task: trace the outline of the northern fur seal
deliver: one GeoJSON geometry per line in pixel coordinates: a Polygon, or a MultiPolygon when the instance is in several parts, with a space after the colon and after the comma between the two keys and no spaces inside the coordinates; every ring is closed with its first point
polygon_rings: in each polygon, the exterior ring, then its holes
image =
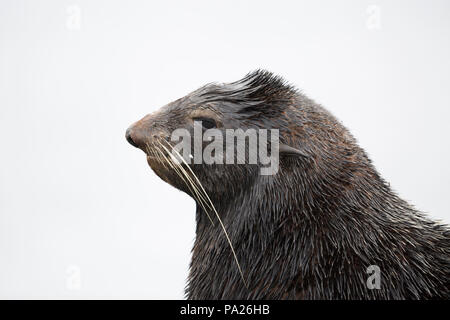
{"type": "Polygon", "coordinates": [[[209,84],[145,117],[131,126],[125,135],[130,143],[146,152],[149,166],[165,181],[192,196],[197,201],[196,218],[196,235],[186,293],[188,299],[450,299],[450,232],[447,226],[441,225],[425,217],[406,202],[398,197],[378,173],[366,154],[346,128],[327,111],[270,72],[258,70],[249,74],[239,81],[227,84],[209,84]],[[278,128],[282,145],[278,173],[274,175],[261,175],[255,168],[259,165],[177,164],[169,155],[172,145],[169,139],[171,132],[180,127],[192,132],[195,119],[202,120],[204,129],[249,128],[278,128]],[[379,273],[379,287],[368,287],[368,266],[375,266],[379,273]]]}

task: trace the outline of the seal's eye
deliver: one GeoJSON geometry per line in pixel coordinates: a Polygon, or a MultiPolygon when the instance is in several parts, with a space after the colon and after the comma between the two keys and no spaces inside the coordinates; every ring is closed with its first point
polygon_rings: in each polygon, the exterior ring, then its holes
{"type": "Polygon", "coordinates": [[[202,126],[206,129],[211,129],[216,127],[217,126],[215,120],[210,118],[201,117],[197,117],[192,119],[195,121],[198,121],[202,123],[202,126]]]}

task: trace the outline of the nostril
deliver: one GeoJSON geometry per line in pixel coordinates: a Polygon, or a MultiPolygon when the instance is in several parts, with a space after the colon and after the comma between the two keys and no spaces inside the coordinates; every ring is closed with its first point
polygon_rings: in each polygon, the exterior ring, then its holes
{"type": "Polygon", "coordinates": [[[138,146],[133,140],[131,136],[131,131],[132,130],[128,129],[126,131],[126,138],[129,143],[133,146],[137,148],[138,148],[138,146]]]}

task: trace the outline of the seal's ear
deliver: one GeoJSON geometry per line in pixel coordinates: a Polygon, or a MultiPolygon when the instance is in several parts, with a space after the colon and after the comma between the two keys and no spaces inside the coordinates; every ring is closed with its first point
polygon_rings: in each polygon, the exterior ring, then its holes
{"type": "Polygon", "coordinates": [[[301,156],[307,158],[309,157],[306,153],[296,148],[294,148],[285,144],[281,143],[279,145],[279,153],[283,155],[294,156],[301,156]]]}

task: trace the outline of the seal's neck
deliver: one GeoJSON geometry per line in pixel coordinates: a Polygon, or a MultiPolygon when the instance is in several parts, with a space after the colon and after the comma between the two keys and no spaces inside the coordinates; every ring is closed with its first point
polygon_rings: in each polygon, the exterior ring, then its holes
{"type": "Polygon", "coordinates": [[[233,198],[217,201],[215,205],[233,246],[247,285],[243,281],[223,229],[217,218],[213,216],[214,225],[209,221],[205,212],[197,206],[197,223],[196,236],[186,294],[190,299],[275,299],[321,296],[320,286],[310,290],[309,281],[322,283],[315,278],[324,276],[317,273],[318,267],[331,272],[349,272],[348,278],[354,279],[351,273],[364,274],[364,253],[362,248],[358,248],[354,244],[364,244],[377,238],[383,239],[383,229],[393,209],[400,213],[408,209],[405,205],[370,167],[363,170],[347,165],[333,176],[315,176],[306,169],[291,171],[282,168],[276,176],[262,176],[244,192],[233,198]],[[377,233],[364,234],[359,231],[376,229],[377,233]],[[353,255],[362,261],[352,262],[353,255]]]}
{"type": "MultiPolygon", "coordinates": [[[[231,241],[244,276],[247,287],[242,278],[221,224],[213,213],[209,213],[215,225],[212,225],[203,209],[197,205],[196,217],[197,221],[196,238],[194,245],[190,272],[187,289],[187,297],[193,299],[250,298],[276,298],[285,292],[282,285],[283,279],[277,277],[279,270],[276,266],[288,255],[299,248],[293,248],[303,233],[293,231],[300,224],[309,225],[301,215],[293,214],[302,210],[299,202],[292,198],[297,190],[281,188],[282,177],[262,176],[244,192],[240,193],[230,201],[216,201],[215,206],[225,229],[231,241]],[[275,289],[263,291],[257,288],[268,284],[275,289]],[[267,280],[267,284],[261,283],[261,279],[267,280]],[[268,296],[259,296],[264,291],[268,296]]],[[[293,273],[297,270],[289,270],[288,273],[293,273]]]]}

